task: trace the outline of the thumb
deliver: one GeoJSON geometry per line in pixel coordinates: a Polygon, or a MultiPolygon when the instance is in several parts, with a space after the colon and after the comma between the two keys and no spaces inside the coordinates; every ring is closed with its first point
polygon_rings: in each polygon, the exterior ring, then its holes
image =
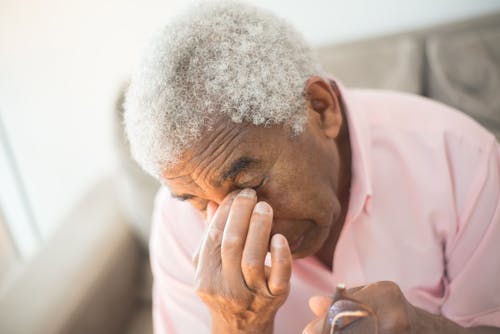
{"type": "Polygon", "coordinates": [[[328,310],[332,303],[332,301],[331,297],[321,296],[314,296],[309,299],[309,306],[314,314],[318,317],[322,317],[328,310]]]}

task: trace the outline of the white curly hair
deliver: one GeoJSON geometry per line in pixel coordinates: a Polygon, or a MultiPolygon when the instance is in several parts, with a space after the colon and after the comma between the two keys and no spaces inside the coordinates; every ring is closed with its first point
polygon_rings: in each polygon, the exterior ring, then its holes
{"type": "Polygon", "coordinates": [[[159,179],[163,170],[176,163],[183,152],[199,140],[202,132],[210,129],[215,119],[224,115],[235,123],[245,122],[265,126],[280,124],[289,126],[295,134],[302,132],[306,120],[304,88],[308,77],[321,72],[319,64],[301,35],[286,22],[267,11],[247,4],[223,1],[198,4],[186,13],[166,26],[155,36],[147,49],[139,66],[134,73],[126,96],[124,120],[126,133],[130,143],[132,156],[146,172],[159,179]]]}

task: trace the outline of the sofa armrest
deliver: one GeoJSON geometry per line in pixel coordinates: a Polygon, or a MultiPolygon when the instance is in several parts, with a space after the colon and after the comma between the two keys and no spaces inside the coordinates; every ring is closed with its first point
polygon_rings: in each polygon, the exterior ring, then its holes
{"type": "Polygon", "coordinates": [[[9,286],[0,296],[0,333],[47,333],[117,333],[123,328],[135,297],[139,275],[141,257],[139,244],[121,213],[117,198],[114,181],[108,179],[102,181],[90,190],[77,207],[68,216],[56,233],[43,245],[41,250],[23,266],[9,286]]]}

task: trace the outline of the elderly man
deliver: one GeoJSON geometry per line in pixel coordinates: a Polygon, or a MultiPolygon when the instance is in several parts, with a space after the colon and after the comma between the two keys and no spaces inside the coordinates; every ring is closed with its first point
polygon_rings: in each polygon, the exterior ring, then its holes
{"type": "Polygon", "coordinates": [[[134,76],[127,95],[125,123],[134,158],[164,185],[157,197],[150,248],[154,282],[154,321],[156,333],[306,333],[338,332],[345,333],[500,333],[500,205],[500,148],[494,137],[471,119],[452,109],[421,97],[391,92],[346,89],[322,71],[304,41],[287,23],[265,11],[237,3],[202,4],[166,27],[156,36],[134,76]],[[331,297],[340,282],[347,286],[331,297]]]}

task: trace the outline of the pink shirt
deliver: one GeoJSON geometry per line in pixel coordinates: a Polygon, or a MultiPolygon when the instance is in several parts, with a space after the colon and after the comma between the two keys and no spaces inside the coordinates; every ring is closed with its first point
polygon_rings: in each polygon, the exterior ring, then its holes
{"type": "MultiPolygon", "coordinates": [[[[395,281],[411,303],[430,312],[443,315],[464,326],[488,325],[500,327],[500,148],[494,137],[465,115],[446,106],[421,97],[393,92],[362,90],[343,90],[347,111],[352,149],[353,180],[347,218],[336,248],[332,273],[312,257],[294,261],[290,296],[278,313],[275,324],[275,333],[299,333],[313,317],[308,307],[308,299],[314,295],[330,295],[340,281],[350,287],[385,280],[395,281]]],[[[155,333],[210,333],[210,319],[207,309],[194,293],[193,286],[194,269],[191,259],[206,226],[204,220],[190,205],[171,198],[164,187],[157,195],[150,247],[154,282],[153,293],[155,333]]]]}

